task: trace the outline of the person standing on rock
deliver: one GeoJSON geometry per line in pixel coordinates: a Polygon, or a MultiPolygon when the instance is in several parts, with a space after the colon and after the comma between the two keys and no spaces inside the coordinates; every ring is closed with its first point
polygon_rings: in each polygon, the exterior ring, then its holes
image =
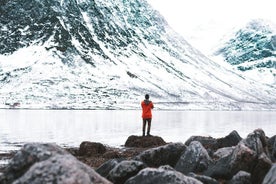
{"type": "Polygon", "coordinates": [[[143,127],[143,134],[141,135],[145,136],[146,123],[147,125],[148,123],[147,130],[147,136],[150,136],[150,132],[152,116],[152,112],[151,111],[154,107],[153,102],[149,100],[149,96],[147,93],[145,96],[145,101],[144,99],[141,103],[142,111],[143,127]]]}

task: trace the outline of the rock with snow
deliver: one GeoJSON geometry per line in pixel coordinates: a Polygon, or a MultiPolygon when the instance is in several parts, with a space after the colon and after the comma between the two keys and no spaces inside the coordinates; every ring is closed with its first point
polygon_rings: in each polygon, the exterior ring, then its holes
{"type": "Polygon", "coordinates": [[[92,168],[84,164],[71,155],[62,155],[58,154],[46,160],[39,162],[35,163],[25,174],[12,183],[17,184],[27,184],[49,183],[84,184],[89,184],[93,183],[98,184],[111,184],[111,182],[97,174],[92,168]]]}
{"type": "Polygon", "coordinates": [[[115,184],[119,184],[123,183],[128,179],[133,176],[134,176],[141,170],[145,168],[146,168],[146,166],[143,162],[131,160],[130,161],[126,160],[119,163],[109,172],[108,179],[114,183],[115,184]]]}
{"type": "Polygon", "coordinates": [[[171,143],[166,145],[155,148],[152,148],[144,151],[135,157],[134,156],[134,160],[142,161],[150,167],[158,167],[164,165],[169,165],[173,168],[182,154],[186,149],[186,146],[182,143],[171,143]]]}
{"type": "Polygon", "coordinates": [[[208,154],[208,153],[201,143],[197,141],[192,141],[180,158],[176,164],[175,169],[180,172],[184,174],[188,174],[189,172],[193,172],[197,173],[198,172],[202,172],[207,169],[210,163],[212,163],[212,160],[208,154]]]}
{"type": "Polygon", "coordinates": [[[191,177],[186,176],[179,172],[173,170],[169,170],[161,168],[146,168],[142,170],[137,174],[137,175],[129,179],[124,183],[127,184],[141,184],[139,183],[147,184],[151,184],[155,183],[162,184],[204,184],[201,182],[191,177]]]}
{"type": "Polygon", "coordinates": [[[128,147],[134,147],[143,148],[156,147],[161,146],[166,144],[166,143],[161,137],[157,136],[138,136],[132,135],[128,137],[125,143],[125,146],[128,147]]]}

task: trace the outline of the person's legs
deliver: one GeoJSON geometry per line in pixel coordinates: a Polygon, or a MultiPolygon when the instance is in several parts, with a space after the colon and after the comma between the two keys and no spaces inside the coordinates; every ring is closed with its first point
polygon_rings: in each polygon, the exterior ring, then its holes
{"type": "Polygon", "coordinates": [[[141,135],[145,136],[145,132],[146,124],[146,119],[143,119],[143,126],[142,128],[143,134],[141,135]]]}
{"type": "Polygon", "coordinates": [[[147,118],[148,124],[147,131],[147,135],[150,136],[151,122],[151,118],[149,118],[148,120],[147,118]]]}

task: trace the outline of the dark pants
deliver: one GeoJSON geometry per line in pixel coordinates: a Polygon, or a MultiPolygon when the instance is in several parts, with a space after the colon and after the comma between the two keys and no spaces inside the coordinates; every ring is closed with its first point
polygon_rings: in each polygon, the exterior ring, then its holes
{"type": "Polygon", "coordinates": [[[149,118],[146,118],[148,119],[143,119],[143,136],[145,136],[145,135],[146,124],[148,123],[147,131],[147,135],[150,135],[151,121],[153,119],[149,118]]]}

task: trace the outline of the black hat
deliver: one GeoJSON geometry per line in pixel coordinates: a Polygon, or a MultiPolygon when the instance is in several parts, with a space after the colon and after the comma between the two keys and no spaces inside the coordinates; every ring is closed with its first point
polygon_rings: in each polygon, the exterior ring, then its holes
{"type": "Polygon", "coordinates": [[[149,99],[149,95],[147,93],[145,96],[145,99],[149,99]]]}

